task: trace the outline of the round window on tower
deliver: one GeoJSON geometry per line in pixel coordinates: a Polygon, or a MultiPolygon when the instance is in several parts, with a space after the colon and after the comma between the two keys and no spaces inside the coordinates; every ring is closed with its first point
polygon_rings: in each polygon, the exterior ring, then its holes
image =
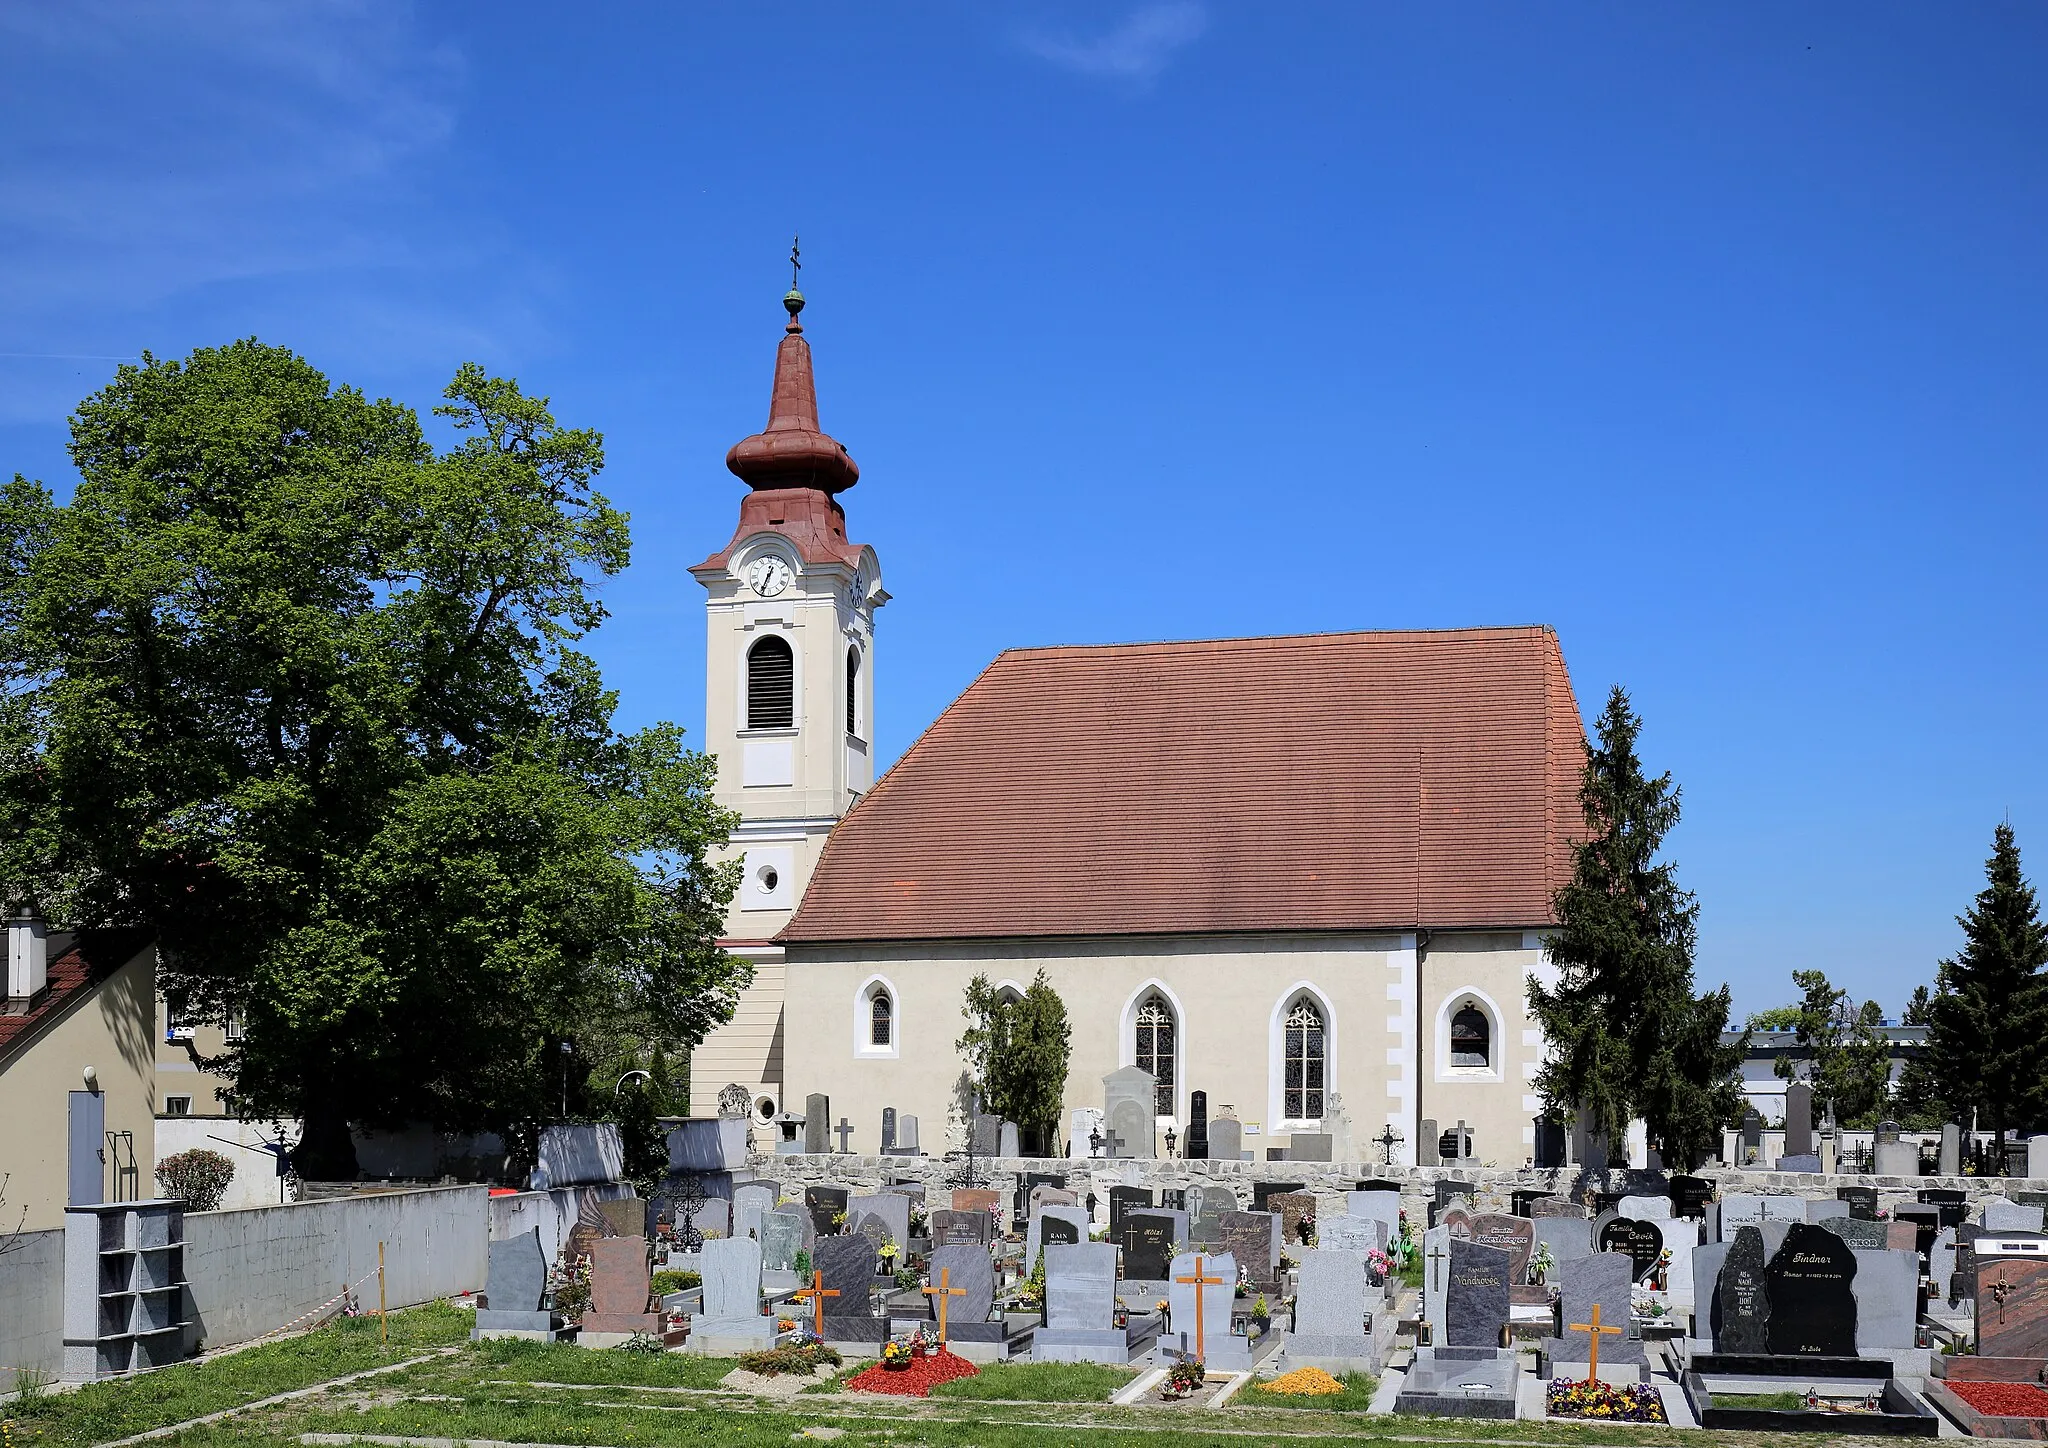
{"type": "Polygon", "coordinates": [[[779,883],[779,872],[772,866],[763,865],[758,872],[757,879],[760,890],[765,894],[772,894],[776,889],[779,883]]]}

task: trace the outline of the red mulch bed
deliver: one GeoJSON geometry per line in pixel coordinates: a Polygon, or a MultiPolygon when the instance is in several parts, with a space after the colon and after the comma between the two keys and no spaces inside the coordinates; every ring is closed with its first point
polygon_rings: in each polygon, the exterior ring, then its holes
{"type": "Polygon", "coordinates": [[[950,1380],[978,1375],[979,1369],[973,1363],[942,1349],[919,1359],[915,1359],[907,1369],[887,1370],[879,1361],[844,1382],[843,1386],[851,1390],[908,1396],[927,1397],[933,1386],[950,1380]]]}
{"type": "Polygon", "coordinates": [[[2031,1418],[2048,1417],[2048,1391],[2034,1384],[1985,1381],[1945,1381],[1944,1386],[1978,1412],[1986,1415],[2031,1418]]]}

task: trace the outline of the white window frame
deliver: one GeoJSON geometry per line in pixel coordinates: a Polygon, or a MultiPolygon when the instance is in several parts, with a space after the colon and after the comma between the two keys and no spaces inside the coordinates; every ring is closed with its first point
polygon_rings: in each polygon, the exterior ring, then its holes
{"type": "Polygon", "coordinates": [[[1443,1084],[1472,1083],[1498,1083],[1506,1080],[1503,1063],[1507,1045],[1505,1013],[1492,997],[1476,986],[1466,985],[1446,994],[1437,1011],[1435,1028],[1434,1081],[1443,1084]],[[1476,1004],[1490,1021],[1490,1065],[1486,1067],[1454,1066],[1450,1064],[1450,1019],[1469,1002],[1476,1004]]]}
{"type": "Polygon", "coordinates": [[[854,1054],[857,1059],[878,1060],[900,1058],[900,1044],[904,1035],[904,998],[902,992],[884,975],[876,973],[862,981],[854,996],[854,1054]],[[886,992],[891,1002],[891,1040],[887,1046],[874,1045],[871,1040],[872,1000],[877,990],[886,992]]]}
{"type": "Polygon", "coordinates": [[[1319,1131],[1327,1118],[1293,1118],[1285,1116],[1285,1020],[1293,1005],[1304,997],[1308,998],[1322,1014],[1324,1023],[1324,1092],[1326,1112],[1329,1096],[1341,1093],[1337,1085],[1337,1017],[1329,996],[1312,981],[1300,980],[1289,986],[1277,999],[1269,1019],[1269,1095],[1268,1120],[1273,1123],[1269,1131],[1319,1131]]]}
{"type": "Polygon", "coordinates": [[[1171,1101],[1173,1112],[1169,1115],[1158,1115],[1155,1123],[1160,1127],[1175,1125],[1185,1118],[1185,1105],[1187,1098],[1187,1064],[1189,1057],[1189,1019],[1185,1006],[1176,992],[1162,980],[1155,977],[1142,982],[1128,997],[1122,1011],[1120,1027],[1120,1066],[1136,1066],[1136,1019],[1139,1008],[1152,994],[1157,993],[1166,1001],[1173,1014],[1175,1031],[1174,1074],[1171,1101]]]}

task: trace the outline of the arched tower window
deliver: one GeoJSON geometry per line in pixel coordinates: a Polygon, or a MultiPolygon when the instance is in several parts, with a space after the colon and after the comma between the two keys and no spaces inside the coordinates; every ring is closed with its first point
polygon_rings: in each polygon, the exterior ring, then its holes
{"type": "Polygon", "coordinates": [[[1327,1043],[1324,1017],[1317,1006],[1305,997],[1295,1001],[1284,1022],[1284,1116],[1289,1120],[1318,1120],[1323,1117],[1327,1067],[1327,1043]]]}
{"type": "Polygon", "coordinates": [[[1153,1076],[1156,1084],[1156,1115],[1171,1116],[1174,1111],[1175,1094],[1176,1026],[1171,1008],[1161,995],[1153,993],[1140,1006],[1135,1019],[1135,1064],[1153,1076]]]}
{"type": "Polygon", "coordinates": [[[858,647],[849,647],[847,656],[845,724],[847,734],[858,736],[858,683],[861,659],[858,647]]]}
{"type": "Polygon", "coordinates": [[[1473,1002],[1468,1000],[1453,1016],[1450,1025],[1450,1066],[1486,1068],[1491,1067],[1491,1027],[1489,1017],[1473,1002]]]}
{"type": "Polygon", "coordinates": [[[870,1005],[870,1044],[876,1046],[886,1046],[893,1043],[893,1001],[887,990],[878,988],[872,994],[870,1005]]]}
{"type": "Polygon", "coordinates": [[[758,641],[749,651],[747,661],[747,727],[751,729],[788,728],[793,726],[794,684],[794,658],[790,643],[779,635],[769,634],[758,641]]]}

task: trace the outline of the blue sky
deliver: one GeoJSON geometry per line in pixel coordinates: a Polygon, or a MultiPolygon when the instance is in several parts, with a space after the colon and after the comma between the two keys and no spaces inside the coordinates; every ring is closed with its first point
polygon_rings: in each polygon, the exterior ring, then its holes
{"type": "Polygon", "coordinates": [[[607,589],[613,620],[592,642],[632,722],[702,723],[701,591],[683,570],[729,536],[740,490],[721,457],[763,421],[790,235],[801,231],[823,418],[865,470],[847,501],[853,535],[878,547],[894,601],[881,617],[878,729],[891,758],[1005,645],[1535,621],[1558,628],[1586,711],[1622,681],[1646,717],[1645,756],[1683,783],[1687,815],[1670,848],[1703,905],[1700,971],[1750,1010],[1788,998],[1791,969],[1817,965],[1893,1012],[1953,947],[1996,821],[2010,815],[2038,873],[2048,868],[2043,750],[2048,338],[2048,12],[2037,6],[1232,6],[1198,3],[597,6],[0,2],[0,465],[65,485],[64,416],[121,358],[260,335],[363,387],[425,408],[466,358],[511,375],[608,439],[607,491],[634,516],[635,565],[607,589]]]}

